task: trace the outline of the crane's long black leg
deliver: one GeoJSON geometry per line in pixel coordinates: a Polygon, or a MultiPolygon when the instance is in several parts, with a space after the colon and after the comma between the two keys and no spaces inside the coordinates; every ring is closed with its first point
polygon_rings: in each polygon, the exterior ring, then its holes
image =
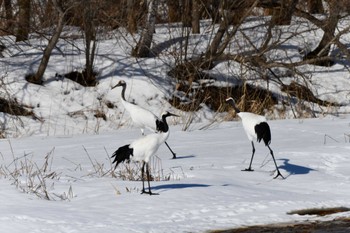
{"type": "Polygon", "coordinates": [[[147,162],[146,169],[148,184],[148,186],[149,192],[148,192],[151,196],[152,194],[150,186],[150,181],[149,166],[147,162]]]}
{"type": "Polygon", "coordinates": [[[141,173],[142,186],[142,190],[141,194],[145,193],[144,180],[144,174],[145,162],[142,162],[141,173]]]}
{"type": "Polygon", "coordinates": [[[254,157],[255,151],[255,147],[253,141],[251,141],[252,147],[252,155],[249,167],[246,169],[242,171],[255,171],[250,167],[252,166],[252,162],[254,157]]]}
{"type": "Polygon", "coordinates": [[[173,155],[173,159],[176,159],[176,153],[174,153],[172,149],[170,147],[166,141],[165,142],[165,143],[168,148],[172,154],[173,155]]]}
{"type": "Polygon", "coordinates": [[[266,146],[269,148],[271,156],[272,156],[274,163],[277,171],[277,175],[273,178],[275,179],[280,176],[284,179],[283,175],[281,174],[278,167],[275,159],[274,156],[273,152],[269,145],[266,146]]]}
{"type": "Polygon", "coordinates": [[[146,166],[146,170],[148,183],[148,187],[149,191],[144,193],[148,193],[150,195],[158,195],[158,193],[152,193],[151,190],[150,183],[150,179],[149,166],[147,162],[146,166]]]}

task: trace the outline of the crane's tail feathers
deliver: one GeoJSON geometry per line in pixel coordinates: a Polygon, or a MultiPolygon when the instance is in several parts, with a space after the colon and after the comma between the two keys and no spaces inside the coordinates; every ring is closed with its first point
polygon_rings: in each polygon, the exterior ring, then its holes
{"type": "Polygon", "coordinates": [[[129,148],[129,144],[124,146],[123,146],[119,148],[112,154],[111,158],[113,158],[114,156],[113,165],[115,162],[115,168],[117,167],[119,163],[130,160],[130,156],[133,156],[133,149],[131,148],[129,148]]]}
{"type": "Polygon", "coordinates": [[[267,122],[261,122],[255,126],[255,131],[257,135],[257,140],[259,143],[262,139],[267,147],[270,144],[271,140],[271,133],[270,128],[267,122]]]}

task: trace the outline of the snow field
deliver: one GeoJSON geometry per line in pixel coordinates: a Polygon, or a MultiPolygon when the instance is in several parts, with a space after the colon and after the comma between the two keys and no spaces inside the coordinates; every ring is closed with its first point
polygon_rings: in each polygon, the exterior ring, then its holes
{"type": "MultiPolygon", "coordinates": [[[[41,164],[44,156],[54,148],[53,155],[52,170],[60,173],[60,179],[54,181],[55,185],[49,192],[60,194],[72,187],[73,196],[65,201],[46,201],[33,194],[20,193],[11,182],[10,178],[1,179],[0,197],[3,205],[0,217],[0,224],[13,232],[97,232],[201,232],[212,229],[220,229],[259,224],[320,219],[321,217],[288,215],[289,211],[306,208],[347,206],[349,202],[348,195],[350,188],[348,164],[350,145],[344,138],[344,133],[349,131],[349,118],[329,117],[321,119],[269,121],[273,135],[271,146],[275,153],[276,159],[282,173],[287,179],[273,179],[274,166],[267,149],[261,144],[256,143],[256,154],[253,163],[254,172],[240,171],[250,164],[251,146],[245,135],[240,122],[227,122],[207,130],[181,131],[179,126],[171,127],[171,133],[168,141],[179,157],[175,160],[171,159],[171,154],[165,146],[161,146],[157,154],[165,174],[170,174],[170,180],[151,181],[152,190],[160,194],[156,196],[140,195],[141,181],[124,181],[113,177],[96,174],[87,154],[95,161],[109,169],[110,162],[108,156],[117,148],[140,136],[138,129],[125,129],[99,135],[78,135],[70,137],[30,137],[18,139],[1,140],[3,166],[8,165],[13,161],[12,153],[16,158],[29,153],[33,161],[41,164]]],[[[348,212],[327,217],[348,216],[348,212]]]]}

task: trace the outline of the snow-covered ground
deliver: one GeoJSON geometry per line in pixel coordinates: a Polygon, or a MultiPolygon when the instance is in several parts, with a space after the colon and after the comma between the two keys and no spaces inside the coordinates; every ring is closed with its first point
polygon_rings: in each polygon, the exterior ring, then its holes
{"type": "MultiPolygon", "coordinates": [[[[349,206],[350,178],[350,95],[350,81],[348,71],[344,64],[323,68],[308,66],[299,67],[301,71],[308,71],[314,94],[321,99],[341,103],[342,107],[322,107],[310,104],[318,119],[284,119],[294,117],[292,109],[284,109],[283,115],[271,114],[269,123],[272,131],[271,147],[274,151],[279,167],[286,179],[273,179],[274,165],[268,150],[264,145],[256,143],[256,154],[253,164],[254,172],[240,171],[248,166],[251,155],[251,146],[239,121],[223,122],[228,113],[214,113],[204,106],[200,111],[185,113],[173,108],[167,101],[176,89],[166,74],[173,62],[172,52],[176,51],[176,44],[160,52],[160,57],[145,59],[136,59],[129,56],[131,40],[118,40],[111,36],[99,42],[97,58],[95,65],[100,75],[98,86],[85,88],[69,80],[55,77],[56,73],[62,74],[84,68],[84,54],[75,50],[76,46],[83,49],[83,40],[76,40],[74,45],[62,40],[57,44],[61,51],[55,50],[45,74],[43,86],[29,84],[24,79],[24,75],[35,70],[39,63],[45,42],[34,38],[27,44],[13,46],[10,38],[1,38],[8,47],[0,58],[1,78],[0,89],[1,97],[14,99],[30,107],[40,120],[27,117],[14,117],[0,112],[1,127],[6,139],[0,139],[0,223],[2,232],[63,232],[201,232],[212,229],[222,229],[256,224],[336,218],[350,213],[344,213],[323,217],[289,215],[288,212],[298,209],[349,206]],[[151,163],[156,181],[151,182],[152,189],[161,195],[140,195],[141,181],[122,180],[119,173],[126,174],[126,166],[121,166],[112,174],[109,156],[118,148],[140,137],[140,130],[133,127],[130,119],[120,103],[120,88],[110,89],[122,78],[128,83],[127,98],[159,115],[166,109],[182,116],[169,121],[171,133],[168,142],[179,158],[173,161],[171,153],[162,145],[151,163]],[[95,117],[96,113],[105,113],[106,120],[95,117]]],[[[209,72],[219,78],[216,84],[223,85],[230,83],[241,72],[237,64],[223,62],[209,72]]],[[[158,27],[155,41],[160,44],[167,40],[176,38],[181,34],[175,30],[169,36],[170,28],[158,27]]],[[[282,54],[292,54],[294,60],[300,59],[300,55],[295,46],[286,47],[282,54]]],[[[198,52],[206,45],[205,35],[192,37],[200,39],[193,50],[198,52]]],[[[310,39],[303,37],[295,44],[306,42],[312,47],[318,44],[311,32],[310,39]]],[[[277,86],[271,83],[270,89],[278,95],[282,95],[277,86]]],[[[247,81],[256,85],[262,84],[253,79],[247,81]]],[[[281,53],[277,51],[274,55],[278,57],[281,53]]],[[[343,41],[349,40],[344,34],[343,41]]],[[[291,77],[285,81],[295,80],[291,77]]]]}
{"type": "MultiPolygon", "coordinates": [[[[170,137],[168,141],[179,158],[174,160],[166,147],[162,146],[157,154],[158,158],[152,161],[152,168],[161,169],[160,181],[151,181],[152,190],[160,195],[152,196],[140,194],[141,181],[124,181],[112,177],[108,174],[104,176],[94,170],[93,164],[104,164],[106,172],[110,167],[108,156],[117,148],[139,137],[139,130],[135,129],[119,130],[113,133],[106,133],[98,135],[77,135],[69,137],[46,137],[36,136],[17,139],[2,139],[0,145],[2,158],[1,164],[12,167],[13,156],[18,157],[26,155],[28,161],[34,161],[40,168],[48,154],[51,159],[50,169],[58,174],[58,178],[46,179],[48,184],[55,183],[47,188],[50,196],[57,201],[49,201],[38,198],[35,194],[20,193],[11,183],[13,179],[0,179],[0,197],[1,201],[0,222],[3,232],[161,232],[201,232],[211,229],[222,229],[257,224],[334,218],[340,216],[350,216],[349,212],[325,217],[287,215],[290,211],[308,208],[349,206],[350,178],[350,169],[349,117],[328,117],[323,119],[297,120],[278,120],[270,122],[273,137],[271,146],[274,151],[280,169],[286,179],[273,179],[274,165],[266,147],[261,144],[256,145],[257,152],[253,164],[254,172],[240,171],[248,166],[251,153],[251,145],[247,140],[240,122],[223,123],[210,129],[187,132],[181,131],[180,127],[172,127],[170,137]],[[61,200],[56,195],[67,194],[68,200],[61,200]]],[[[20,168],[20,160],[24,163],[25,159],[20,157],[16,165],[20,168]]]]}

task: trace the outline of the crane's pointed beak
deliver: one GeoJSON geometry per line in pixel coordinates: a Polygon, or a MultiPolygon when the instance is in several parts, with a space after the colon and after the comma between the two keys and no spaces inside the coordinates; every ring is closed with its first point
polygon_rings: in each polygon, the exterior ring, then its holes
{"type": "Polygon", "coordinates": [[[115,87],[121,86],[119,82],[118,84],[117,84],[110,89],[112,89],[117,88],[115,87]]]}
{"type": "Polygon", "coordinates": [[[169,113],[169,116],[179,117],[181,116],[171,113],[169,113]]]}

